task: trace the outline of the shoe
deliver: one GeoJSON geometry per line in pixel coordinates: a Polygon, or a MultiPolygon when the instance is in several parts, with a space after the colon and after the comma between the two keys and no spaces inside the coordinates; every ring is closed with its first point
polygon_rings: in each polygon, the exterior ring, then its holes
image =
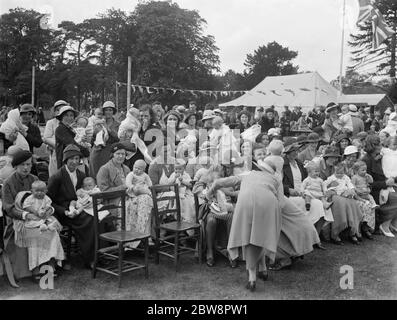
{"type": "Polygon", "coordinates": [[[315,248],[322,250],[324,250],[325,252],[326,248],[321,244],[323,243],[317,243],[319,244],[315,244],[314,247],[315,248]]]}
{"type": "Polygon", "coordinates": [[[365,237],[370,240],[373,240],[374,239],[370,231],[366,230],[368,231],[363,232],[364,237],[365,237]]]}
{"type": "Polygon", "coordinates": [[[360,242],[362,242],[362,236],[360,236],[356,235],[357,240],[360,242]]]}
{"type": "Polygon", "coordinates": [[[337,245],[342,246],[344,245],[343,241],[340,239],[331,239],[331,241],[332,243],[337,245]]]}
{"type": "Polygon", "coordinates": [[[389,231],[396,232],[397,232],[397,228],[390,224],[389,229],[391,230],[389,231]]]}
{"type": "Polygon", "coordinates": [[[292,264],[292,262],[291,262],[288,264],[283,264],[278,261],[274,264],[270,266],[269,265],[269,270],[275,271],[279,271],[283,269],[290,269],[292,264]]]}
{"type": "Polygon", "coordinates": [[[249,291],[254,292],[256,289],[256,281],[248,281],[247,286],[246,284],[246,289],[251,290],[249,291]]]}
{"type": "Polygon", "coordinates": [[[213,267],[215,264],[214,258],[207,258],[206,263],[208,267],[213,267]]]}
{"type": "Polygon", "coordinates": [[[258,276],[257,274],[258,279],[260,279],[264,281],[268,280],[268,272],[266,271],[262,271],[258,272],[258,276]]]}
{"type": "Polygon", "coordinates": [[[360,243],[358,240],[356,236],[351,236],[350,239],[351,242],[356,245],[359,245],[360,243]]]}
{"type": "Polygon", "coordinates": [[[232,260],[230,259],[229,258],[230,267],[232,268],[236,268],[238,267],[238,263],[237,259],[232,260]]]}
{"type": "Polygon", "coordinates": [[[393,238],[394,236],[395,238],[394,234],[389,231],[387,233],[383,228],[381,224],[379,227],[379,229],[384,236],[393,238]]]}

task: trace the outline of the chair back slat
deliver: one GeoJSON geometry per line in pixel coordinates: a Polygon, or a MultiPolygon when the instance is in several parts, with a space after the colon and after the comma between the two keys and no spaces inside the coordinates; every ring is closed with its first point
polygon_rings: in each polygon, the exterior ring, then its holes
{"type": "Polygon", "coordinates": [[[121,230],[125,230],[126,210],[126,189],[116,191],[95,193],[91,195],[93,204],[94,222],[95,251],[99,249],[99,212],[107,210],[120,209],[121,213],[121,218],[114,217],[116,221],[121,219],[121,230]],[[98,207],[104,202],[106,203],[100,208],[98,207]]]}
{"type": "Polygon", "coordinates": [[[163,217],[170,213],[176,213],[176,218],[179,223],[181,220],[181,210],[179,194],[179,189],[177,184],[173,184],[169,185],[155,185],[151,187],[152,196],[153,204],[153,211],[155,219],[155,226],[157,227],[162,223],[163,217]],[[175,207],[176,208],[172,209],[168,208],[169,204],[165,207],[159,207],[159,202],[163,201],[167,201],[174,202],[175,207]],[[173,196],[167,195],[162,197],[163,192],[173,192],[174,194],[173,196]]]}

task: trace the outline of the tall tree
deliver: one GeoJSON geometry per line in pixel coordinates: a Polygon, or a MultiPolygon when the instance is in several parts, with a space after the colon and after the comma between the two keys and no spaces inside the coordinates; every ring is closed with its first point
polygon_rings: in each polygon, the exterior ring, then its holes
{"type": "Polygon", "coordinates": [[[394,35],[385,41],[385,46],[380,47],[377,51],[372,50],[372,23],[369,21],[364,24],[359,26],[359,32],[356,34],[351,34],[349,44],[353,48],[352,53],[355,70],[359,66],[374,64],[376,65],[376,72],[383,74],[389,74],[392,79],[394,79],[396,75],[396,50],[397,46],[396,42],[397,20],[397,1],[393,0],[376,0],[375,4],[379,9],[383,15],[387,23],[394,31],[394,35]]]}
{"type": "Polygon", "coordinates": [[[265,45],[261,46],[252,54],[248,54],[244,64],[247,69],[246,74],[247,84],[250,89],[255,86],[267,76],[276,76],[294,74],[298,73],[298,66],[293,65],[291,61],[297,57],[298,52],[289,50],[289,48],[282,46],[276,42],[272,42],[265,45]]]}

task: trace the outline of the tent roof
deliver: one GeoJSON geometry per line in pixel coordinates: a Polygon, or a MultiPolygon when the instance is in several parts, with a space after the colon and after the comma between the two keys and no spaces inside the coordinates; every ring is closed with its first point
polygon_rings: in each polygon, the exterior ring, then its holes
{"type": "Polygon", "coordinates": [[[307,73],[292,75],[267,77],[251,90],[234,100],[219,105],[222,106],[256,106],[254,107],[263,106],[265,107],[273,105],[277,107],[290,106],[299,106],[306,107],[325,106],[331,102],[336,102],[337,98],[337,90],[316,72],[307,73]]]}
{"type": "Polygon", "coordinates": [[[350,95],[342,95],[339,99],[338,103],[343,104],[362,104],[375,105],[375,106],[384,98],[385,98],[386,94],[352,94],[350,95]]]}

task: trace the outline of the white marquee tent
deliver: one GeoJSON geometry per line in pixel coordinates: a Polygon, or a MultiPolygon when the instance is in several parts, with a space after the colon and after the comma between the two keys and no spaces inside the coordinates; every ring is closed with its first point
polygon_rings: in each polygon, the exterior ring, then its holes
{"type": "Polygon", "coordinates": [[[300,106],[304,108],[312,108],[316,106],[325,106],[331,102],[337,102],[338,90],[325,80],[316,72],[282,76],[275,76],[267,77],[255,87],[240,97],[231,101],[219,105],[222,107],[237,106],[268,107],[273,105],[277,107],[290,106],[300,106]]]}

